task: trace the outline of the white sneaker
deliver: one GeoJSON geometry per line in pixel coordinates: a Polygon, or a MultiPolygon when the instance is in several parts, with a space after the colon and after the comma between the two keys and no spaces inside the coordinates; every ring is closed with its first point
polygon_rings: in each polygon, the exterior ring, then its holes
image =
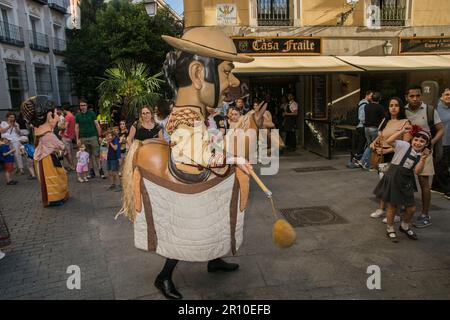
{"type": "Polygon", "coordinates": [[[386,212],[384,211],[386,210],[378,209],[376,211],[370,214],[370,217],[373,218],[379,218],[384,215],[385,215],[386,212]]]}
{"type": "Polygon", "coordinates": [[[82,183],[86,181],[84,180],[80,177],[79,176],[78,180],[81,184],[82,183]]]}
{"type": "Polygon", "coordinates": [[[0,260],[4,258],[6,254],[0,250],[0,260]]]}
{"type": "MultiPolygon", "coordinates": [[[[401,221],[401,217],[397,215],[395,215],[394,219],[394,223],[397,223],[401,221]]],[[[383,223],[387,223],[387,218],[385,217],[382,221],[383,223]]]]}
{"type": "Polygon", "coordinates": [[[86,176],[83,181],[85,182],[89,182],[89,180],[86,176]]]}

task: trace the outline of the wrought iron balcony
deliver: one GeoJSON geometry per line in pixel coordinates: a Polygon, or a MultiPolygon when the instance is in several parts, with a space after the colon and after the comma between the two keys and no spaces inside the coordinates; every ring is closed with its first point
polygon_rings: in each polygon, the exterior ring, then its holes
{"type": "Polygon", "coordinates": [[[22,29],[21,27],[4,22],[0,20],[0,42],[6,43],[22,47],[24,46],[24,41],[22,29]]]}
{"type": "Polygon", "coordinates": [[[381,26],[405,26],[406,14],[406,2],[403,0],[381,0],[380,3],[381,26]]]}
{"type": "Polygon", "coordinates": [[[48,3],[48,1],[46,0],[34,0],[32,1],[45,5],[49,4],[48,3]]]}
{"type": "Polygon", "coordinates": [[[65,14],[67,13],[68,3],[68,1],[66,0],[48,0],[48,6],[53,9],[62,13],[65,14]]]}
{"type": "Polygon", "coordinates": [[[62,39],[58,38],[53,38],[53,51],[54,53],[59,55],[63,55],[66,49],[66,41],[62,39]]]}
{"type": "Polygon", "coordinates": [[[292,20],[290,16],[290,7],[289,0],[257,0],[257,17],[259,26],[292,26],[292,20]]]}
{"type": "Polygon", "coordinates": [[[48,35],[37,32],[34,32],[30,30],[29,33],[30,48],[39,51],[45,52],[49,52],[48,35]]]}

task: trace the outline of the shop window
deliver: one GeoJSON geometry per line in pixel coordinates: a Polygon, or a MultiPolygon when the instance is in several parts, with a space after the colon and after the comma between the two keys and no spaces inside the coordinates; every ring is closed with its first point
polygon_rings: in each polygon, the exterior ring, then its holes
{"type": "Polygon", "coordinates": [[[257,17],[259,26],[292,26],[292,20],[290,16],[290,0],[257,0],[257,17]]]}

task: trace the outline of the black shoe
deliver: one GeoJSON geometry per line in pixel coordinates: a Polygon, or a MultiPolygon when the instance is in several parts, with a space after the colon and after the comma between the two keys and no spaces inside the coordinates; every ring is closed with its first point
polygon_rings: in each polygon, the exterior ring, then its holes
{"type": "Polygon", "coordinates": [[[101,178],[102,179],[106,179],[106,177],[102,168],[99,170],[99,174],[101,178]]]}
{"type": "Polygon", "coordinates": [[[181,299],[183,298],[181,294],[177,291],[174,284],[171,279],[166,279],[162,280],[157,278],[154,283],[155,287],[159,289],[164,296],[168,299],[181,299]]]}
{"type": "Polygon", "coordinates": [[[209,261],[207,266],[208,272],[218,272],[220,271],[229,272],[237,270],[239,267],[239,265],[234,263],[228,263],[223,260],[219,258],[209,261]]]}
{"type": "Polygon", "coordinates": [[[418,236],[417,235],[412,229],[408,228],[407,230],[403,229],[401,225],[399,227],[399,231],[404,233],[408,236],[407,237],[413,240],[418,240],[418,236]]]}
{"type": "Polygon", "coordinates": [[[89,177],[87,178],[95,178],[96,174],[95,176],[95,171],[92,169],[90,169],[89,177]]]}

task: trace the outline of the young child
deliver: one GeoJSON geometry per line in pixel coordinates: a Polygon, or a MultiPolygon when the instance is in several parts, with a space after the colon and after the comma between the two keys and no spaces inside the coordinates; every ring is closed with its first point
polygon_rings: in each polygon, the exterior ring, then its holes
{"type": "Polygon", "coordinates": [[[415,192],[415,180],[414,173],[419,174],[422,172],[426,160],[430,153],[428,147],[430,144],[431,138],[430,133],[415,125],[411,127],[408,125],[387,139],[386,142],[395,148],[395,152],[391,164],[388,170],[375,188],[373,193],[380,199],[388,203],[387,214],[387,236],[393,242],[398,242],[397,236],[394,227],[394,217],[398,207],[404,205],[405,210],[399,230],[407,235],[407,237],[414,240],[418,239],[416,234],[410,227],[410,223],[415,211],[414,190],[415,192]],[[408,131],[413,136],[411,144],[405,141],[397,139],[408,131]]]}
{"type": "Polygon", "coordinates": [[[84,144],[82,144],[79,149],[79,150],[76,155],[77,160],[77,164],[76,169],[78,180],[81,183],[90,181],[87,178],[87,174],[89,170],[89,153],[85,151],[86,149],[84,144]]]}
{"type": "Polygon", "coordinates": [[[12,173],[14,170],[14,155],[15,149],[10,147],[10,142],[9,140],[5,138],[1,138],[0,141],[0,158],[2,158],[3,162],[3,168],[5,172],[6,182],[7,185],[16,185],[18,182],[12,179],[12,173]]]}
{"type": "Polygon", "coordinates": [[[126,126],[126,121],[122,120],[121,119],[119,129],[119,133],[118,135],[120,144],[121,154],[121,158],[119,162],[120,167],[119,170],[119,176],[121,176],[121,175],[123,164],[125,160],[127,149],[127,144],[128,130],[126,126]]]}
{"type": "Polygon", "coordinates": [[[102,179],[106,179],[106,177],[104,173],[105,170],[107,170],[106,166],[107,162],[108,146],[108,144],[106,138],[106,134],[102,139],[101,143],[100,144],[100,168],[99,173],[100,171],[100,176],[102,179]]]}
{"type": "Polygon", "coordinates": [[[26,156],[27,160],[27,165],[29,172],[30,176],[27,178],[30,180],[35,180],[36,178],[34,167],[34,156],[35,148],[32,144],[28,143],[26,143],[21,146],[20,151],[23,156],[26,156]]]}
{"type": "Polygon", "coordinates": [[[119,171],[120,147],[119,138],[111,131],[106,134],[106,140],[108,145],[107,164],[108,175],[109,175],[111,181],[111,185],[107,190],[117,191],[121,191],[120,180],[118,175],[119,171]],[[116,185],[116,180],[117,182],[117,188],[116,185]]]}

